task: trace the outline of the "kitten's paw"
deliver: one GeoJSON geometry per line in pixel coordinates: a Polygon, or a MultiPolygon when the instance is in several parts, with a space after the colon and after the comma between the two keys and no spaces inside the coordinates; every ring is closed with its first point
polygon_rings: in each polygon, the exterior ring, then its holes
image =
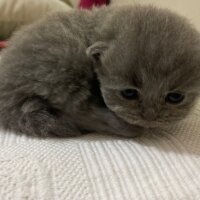
{"type": "Polygon", "coordinates": [[[117,134],[123,136],[132,138],[140,136],[143,134],[144,134],[145,130],[141,127],[126,125],[128,126],[126,126],[120,130],[118,130],[117,134]]]}
{"type": "Polygon", "coordinates": [[[111,112],[112,116],[111,114],[108,121],[109,124],[110,132],[117,135],[127,137],[133,138],[138,136],[142,135],[145,131],[143,127],[139,127],[139,126],[132,125],[119,118],[113,114],[111,112]]]}
{"type": "Polygon", "coordinates": [[[20,132],[21,132],[28,135],[35,136],[40,136],[44,137],[53,136],[58,136],[62,137],[67,136],[75,136],[80,135],[80,132],[72,121],[68,120],[62,116],[60,112],[49,105],[48,102],[39,97],[35,97],[29,98],[25,101],[20,109],[21,114],[18,121],[18,125],[20,132]]]}
{"type": "Polygon", "coordinates": [[[43,110],[39,111],[37,111],[23,114],[19,120],[19,127],[21,132],[28,135],[35,136],[40,136],[44,137],[53,136],[58,136],[62,137],[69,136],[75,136],[80,135],[80,133],[78,129],[74,126],[70,124],[66,121],[66,124],[62,123],[61,119],[60,119],[43,110]]]}

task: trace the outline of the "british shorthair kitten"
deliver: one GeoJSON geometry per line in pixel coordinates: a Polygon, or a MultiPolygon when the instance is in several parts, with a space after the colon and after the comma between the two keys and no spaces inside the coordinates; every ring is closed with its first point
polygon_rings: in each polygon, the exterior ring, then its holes
{"type": "Polygon", "coordinates": [[[185,19],[167,10],[159,9],[149,6],[123,6],[119,7],[107,7],[89,11],[72,11],[68,13],[57,13],[24,28],[13,36],[7,48],[1,53],[0,70],[0,128],[30,135],[47,136],[73,136],[91,132],[109,133],[127,136],[134,136],[148,129],[165,127],[182,119],[189,113],[199,95],[200,87],[200,35],[185,19]]]}

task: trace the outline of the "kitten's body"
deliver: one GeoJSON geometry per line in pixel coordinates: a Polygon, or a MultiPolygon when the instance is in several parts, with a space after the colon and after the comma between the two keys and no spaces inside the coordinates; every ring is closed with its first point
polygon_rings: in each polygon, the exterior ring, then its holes
{"type": "Polygon", "coordinates": [[[86,55],[86,48],[92,44],[92,34],[95,25],[90,12],[77,11],[68,14],[64,13],[59,13],[31,26],[27,27],[23,30],[18,32],[11,40],[7,49],[3,52],[0,67],[0,123],[3,128],[32,135],[40,135],[44,136],[51,135],[78,135],[84,132],[89,132],[93,131],[102,132],[108,132],[126,134],[129,125],[116,117],[113,113],[106,108],[100,93],[99,83],[94,72],[92,61],[86,55]]]}
{"type": "MultiPolygon", "coordinates": [[[[132,80],[137,74],[141,78],[148,74],[156,79],[144,84],[150,87],[156,86],[153,91],[157,90],[157,86],[167,85],[172,78],[163,83],[163,78],[168,78],[168,72],[175,71],[171,65],[176,59],[188,51],[190,61],[193,65],[190,69],[191,77],[195,74],[199,77],[199,57],[200,53],[198,48],[199,38],[198,33],[189,26],[183,19],[165,11],[159,10],[149,7],[124,7],[120,8],[105,8],[94,11],[74,11],[68,14],[62,13],[49,17],[18,32],[11,40],[9,46],[2,54],[0,65],[0,124],[2,128],[33,135],[45,136],[50,135],[78,135],[85,132],[105,132],[133,136],[139,133],[138,125],[150,126],[138,117],[141,113],[136,109],[133,119],[129,119],[127,114],[132,109],[130,102],[123,102],[112,90],[130,86],[132,80]],[[86,49],[89,56],[96,58],[94,63],[86,54],[86,49]],[[163,25],[167,29],[163,31],[158,31],[163,25]],[[100,82],[103,98],[100,92],[98,78],[100,82]],[[135,45],[131,45],[134,37],[139,37],[134,41],[135,45]],[[178,36],[177,30],[185,31],[178,36]],[[155,53],[159,49],[161,54],[155,53]],[[198,73],[193,73],[197,68],[198,73]],[[181,47],[181,41],[185,41],[181,47]],[[95,47],[89,47],[96,43],[95,47]],[[173,48],[177,46],[177,51],[173,48]],[[174,49],[169,51],[169,47],[174,49]]],[[[146,94],[145,106],[152,109],[152,104],[161,104],[153,98],[153,92],[144,87],[146,94]]],[[[191,92],[194,96],[191,101],[193,102],[197,95],[197,89],[200,85],[196,80],[186,85],[192,88],[191,92]]],[[[183,117],[189,111],[192,103],[183,109],[183,117]]],[[[138,80],[138,83],[146,81],[138,80]]],[[[178,77],[183,74],[179,73],[178,77]]],[[[187,69],[183,69],[188,73],[187,69]]]]}

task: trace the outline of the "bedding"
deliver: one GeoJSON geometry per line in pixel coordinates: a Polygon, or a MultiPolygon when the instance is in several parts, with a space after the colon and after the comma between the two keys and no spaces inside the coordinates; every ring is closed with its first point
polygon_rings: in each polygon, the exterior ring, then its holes
{"type": "Polygon", "coordinates": [[[200,103],[192,114],[183,122],[179,123],[162,134],[148,134],[138,138],[130,139],[111,136],[93,134],[75,138],[57,139],[48,139],[30,138],[26,136],[18,136],[13,133],[0,132],[0,199],[5,200],[79,200],[157,200],[200,200],[200,194],[200,103]]]}

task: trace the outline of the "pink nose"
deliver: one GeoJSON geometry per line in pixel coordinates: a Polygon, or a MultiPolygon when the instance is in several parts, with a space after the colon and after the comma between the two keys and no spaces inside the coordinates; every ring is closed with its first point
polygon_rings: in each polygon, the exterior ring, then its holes
{"type": "Polygon", "coordinates": [[[142,116],[145,120],[150,121],[154,121],[156,119],[157,115],[155,110],[151,108],[148,108],[144,109],[144,110],[142,114],[142,116]]]}

